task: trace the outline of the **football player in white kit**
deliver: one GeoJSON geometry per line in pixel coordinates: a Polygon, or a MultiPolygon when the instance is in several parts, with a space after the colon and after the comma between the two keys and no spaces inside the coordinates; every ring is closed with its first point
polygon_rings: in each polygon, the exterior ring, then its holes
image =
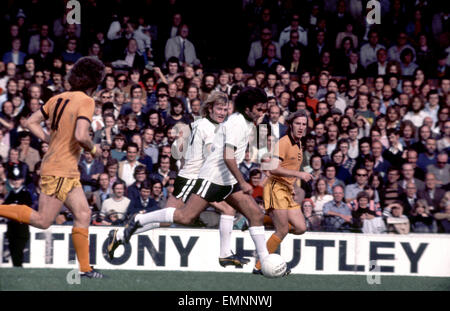
{"type": "Polygon", "coordinates": [[[255,128],[254,123],[257,119],[263,104],[268,100],[263,90],[252,87],[246,87],[238,95],[235,101],[235,108],[236,112],[229,116],[227,120],[221,124],[215,136],[210,155],[206,159],[200,170],[196,185],[197,191],[191,194],[183,207],[177,208],[170,206],[164,209],[144,214],[139,214],[131,218],[124,231],[124,236],[130,236],[139,229],[151,223],[176,223],[186,225],[190,224],[210,203],[224,201],[243,214],[249,222],[249,232],[255,245],[258,258],[263,262],[268,253],[265,240],[265,232],[263,222],[263,215],[251,194],[253,187],[246,182],[237,166],[243,161],[251,132],[255,128]]]}
{"type": "MultiPolygon", "coordinates": [[[[183,206],[189,197],[191,193],[195,193],[201,184],[196,184],[198,178],[198,174],[206,158],[210,152],[214,137],[220,125],[224,121],[227,116],[228,100],[227,95],[221,92],[212,92],[202,107],[202,112],[203,118],[197,120],[189,125],[190,130],[190,134],[186,141],[179,143],[176,141],[173,145],[172,150],[172,154],[183,155],[182,159],[183,165],[175,180],[173,193],[169,198],[166,206],[179,208],[183,206]]],[[[232,253],[230,243],[234,222],[235,210],[225,202],[212,202],[209,204],[222,212],[220,219],[219,229],[220,235],[220,249],[219,264],[223,266],[234,265],[240,267],[249,262],[250,260],[232,253]]],[[[113,259],[115,250],[121,243],[129,241],[128,231],[121,229],[114,229],[109,232],[108,251],[109,257],[113,259]]],[[[171,224],[149,223],[138,229],[135,233],[141,233],[162,226],[166,226],[171,224]]]]}

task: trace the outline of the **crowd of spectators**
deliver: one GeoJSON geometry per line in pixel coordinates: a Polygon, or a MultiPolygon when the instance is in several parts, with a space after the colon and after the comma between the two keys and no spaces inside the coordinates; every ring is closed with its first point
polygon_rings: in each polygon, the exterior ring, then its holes
{"type": "MultiPolygon", "coordinates": [[[[126,2],[87,1],[81,4],[82,24],[67,24],[68,9],[52,19],[46,18],[42,8],[44,1],[30,0],[9,7],[4,20],[7,24],[0,57],[0,202],[11,202],[8,197],[25,189],[31,196],[32,206],[36,208],[39,196],[39,175],[40,163],[49,145],[36,139],[24,126],[28,116],[39,109],[50,97],[71,89],[64,77],[81,56],[91,56],[102,60],[106,66],[106,76],[94,95],[96,105],[92,122],[92,139],[102,147],[102,157],[94,159],[89,152],[83,152],[79,165],[83,187],[94,213],[93,225],[121,225],[130,214],[164,208],[181,164],[171,153],[171,147],[177,136],[176,124],[189,124],[201,115],[202,104],[213,90],[226,93],[230,100],[229,114],[233,113],[233,100],[244,86],[262,87],[269,100],[261,109],[257,125],[266,124],[268,138],[255,149],[250,148],[239,170],[254,188],[253,197],[262,204],[262,186],[268,174],[260,166],[266,155],[288,131],[285,120],[289,114],[299,109],[305,109],[308,115],[308,132],[302,141],[303,161],[301,169],[313,175],[312,182],[296,182],[295,198],[302,206],[309,230],[379,233],[450,232],[450,122],[449,118],[450,98],[450,7],[448,1],[414,0],[381,0],[381,23],[372,25],[366,22],[365,1],[339,0],[268,1],[260,0],[239,1],[241,11],[235,13],[246,25],[236,36],[244,40],[226,42],[226,48],[241,56],[234,66],[214,59],[214,52],[205,48],[198,35],[192,36],[188,17],[181,8],[184,1],[162,1],[167,4],[153,8],[152,13],[170,21],[170,25],[154,21],[141,12],[128,13],[126,2]]],[[[70,211],[64,209],[55,222],[66,225],[72,221],[70,211]]],[[[45,122],[43,129],[50,132],[51,125],[45,122]]],[[[233,23],[233,16],[228,16],[224,23],[233,23]]]]}

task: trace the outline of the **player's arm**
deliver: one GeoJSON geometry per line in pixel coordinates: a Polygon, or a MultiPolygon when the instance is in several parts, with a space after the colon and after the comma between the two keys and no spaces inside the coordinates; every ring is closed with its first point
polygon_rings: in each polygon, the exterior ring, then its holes
{"type": "Polygon", "coordinates": [[[276,167],[275,169],[269,170],[271,174],[276,176],[283,177],[289,177],[300,178],[306,181],[309,181],[312,177],[312,175],[308,173],[295,170],[287,169],[280,166],[282,162],[280,158],[273,157],[271,161],[273,161],[271,165],[271,167],[276,167]]]}
{"type": "Polygon", "coordinates": [[[86,118],[82,117],[77,119],[76,127],[75,132],[75,138],[80,145],[80,146],[86,150],[89,150],[94,156],[98,156],[101,155],[101,148],[94,148],[95,145],[90,137],[89,133],[90,125],[90,121],[86,118]]]}
{"type": "Polygon", "coordinates": [[[45,117],[40,109],[36,111],[27,119],[26,124],[26,126],[31,132],[34,135],[39,139],[48,143],[50,142],[50,135],[44,132],[44,131],[41,126],[41,122],[45,120],[45,117]]]}
{"type": "Polygon", "coordinates": [[[245,180],[237,165],[237,163],[235,157],[235,150],[234,152],[235,147],[231,145],[227,144],[226,143],[223,154],[224,160],[224,161],[227,167],[233,175],[237,180],[240,186],[244,193],[248,193],[251,194],[253,187],[245,181],[245,180]]]}

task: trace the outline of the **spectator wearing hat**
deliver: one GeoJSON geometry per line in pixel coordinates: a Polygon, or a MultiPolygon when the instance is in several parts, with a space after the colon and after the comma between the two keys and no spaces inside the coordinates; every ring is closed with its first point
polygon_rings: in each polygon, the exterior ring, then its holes
{"type": "MultiPolygon", "coordinates": [[[[29,225],[20,223],[9,220],[7,226],[6,236],[9,242],[9,247],[14,267],[22,267],[24,249],[29,239],[29,225]]],[[[32,200],[31,195],[24,185],[25,175],[19,170],[13,170],[8,173],[8,179],[12,189],[8,194],[3,204],[27,205],[28,207],[32,207],[32,200]]]]}

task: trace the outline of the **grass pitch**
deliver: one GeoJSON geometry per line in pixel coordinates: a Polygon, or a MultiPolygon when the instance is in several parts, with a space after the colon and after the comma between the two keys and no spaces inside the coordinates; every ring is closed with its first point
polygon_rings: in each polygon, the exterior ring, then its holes
{"type": "Polygon", "coordinates": [[[81,284],[68,284],[66,277],[70,270],[64,269],[40,269],[0,268],[0,291],[45,291],[49,290],[54,291],[334,291],[338,290],[351,291],[388,291],[392,290],[401,291],[409,290],[416,291],[450,291],[450,278],[419,277],[403,276],[381,276],[381,284],[368,285],[367,276],[341,275],[306,275],[292,274],[285,278],[277,279],[270,279],[260,276],[247,273],[205,272],[159,271],[102,270],[108,278],[99,280],[91,279],[81,279],[81,284]]]}

